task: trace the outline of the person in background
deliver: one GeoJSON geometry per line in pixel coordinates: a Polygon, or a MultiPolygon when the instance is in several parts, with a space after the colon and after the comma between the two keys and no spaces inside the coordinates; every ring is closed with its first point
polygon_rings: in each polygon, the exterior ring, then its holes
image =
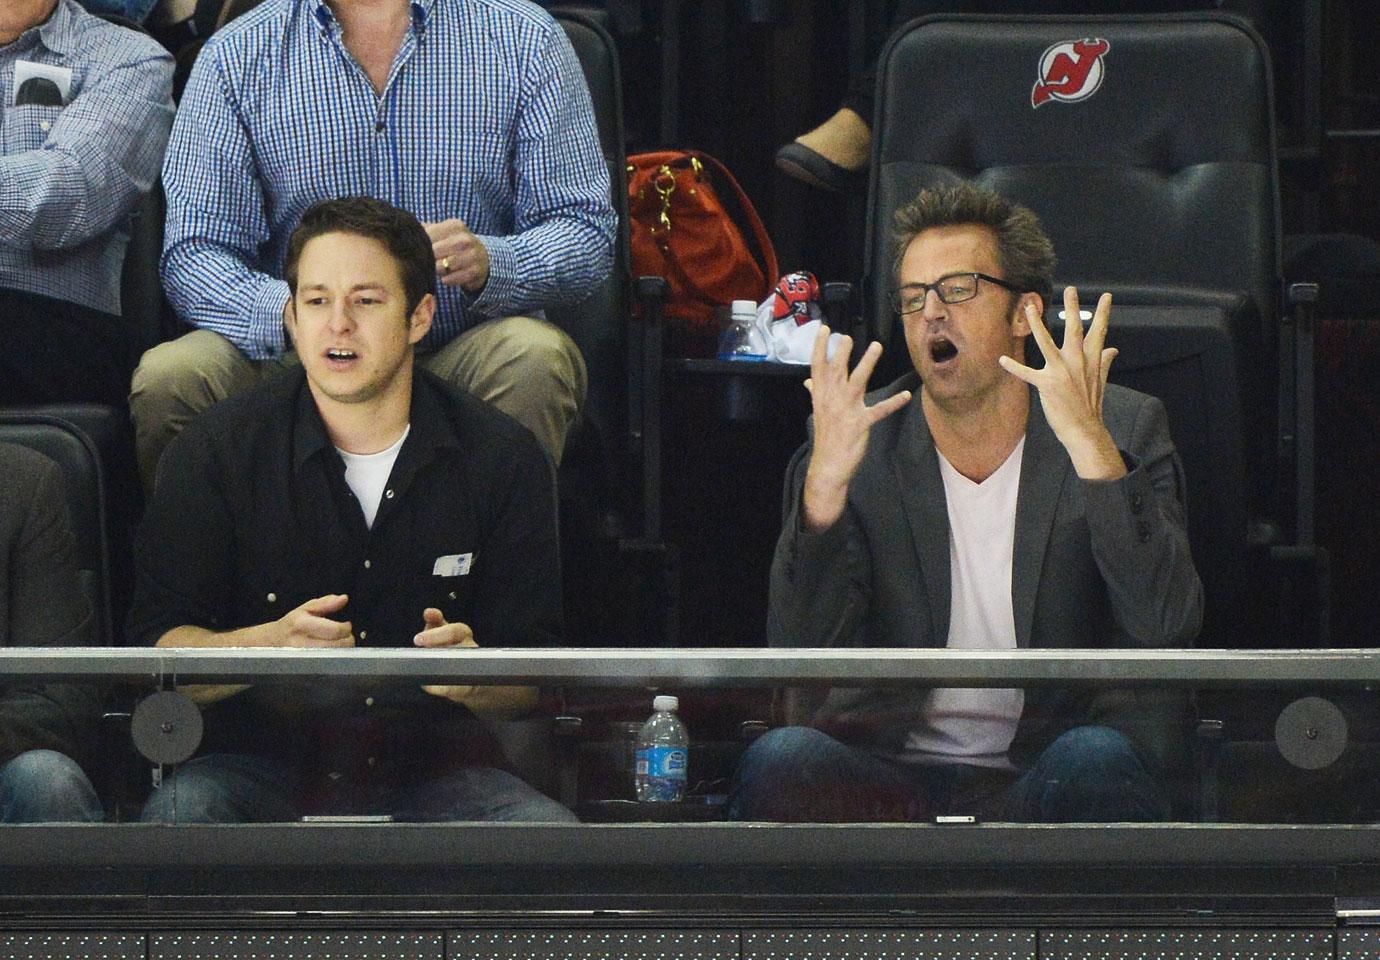
{"type": "Polygon", "coordinates": [[[156,180],[172,122],[172,57],[149,37],[91,15],[74,0],[10,0],[0,5],[0,132],[0,324],[6,333],[6,349],[0,353],[0,404],[85,401],[124,406],[139,346],[135,330],[121,318],[121,276],[131,211],[156,180]]]}

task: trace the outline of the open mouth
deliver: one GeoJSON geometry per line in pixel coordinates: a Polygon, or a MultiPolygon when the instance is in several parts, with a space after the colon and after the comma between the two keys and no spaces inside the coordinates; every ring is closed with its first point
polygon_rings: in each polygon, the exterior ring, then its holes
{"type": "Polygon", "coordinates": [[[944,364],[958,355],[958,349],[954,343],[945,337],[940,336],[930,342],[929,347],[931,359],[937,364],[944,364]]]}
{"type": "Polygon", "coordinates": [[[358,355],[355,351],[343,348],[338,348],[332,347],[325,350],[325,358],[330,362],[334,364],[347,364],[358,359],[358,355]]]}

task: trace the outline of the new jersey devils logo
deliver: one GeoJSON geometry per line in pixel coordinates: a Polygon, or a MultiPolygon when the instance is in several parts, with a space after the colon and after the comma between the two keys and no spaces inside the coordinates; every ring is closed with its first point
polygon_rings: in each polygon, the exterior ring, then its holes
{"type": "Polygon", "coordinates": [[[1110,49],[1110,42],[1101,38],[1059,42],[1048,47],[1040,57],[1039,76],[1032,90],[1031,99],[1032,107],[1037,108],[1052,99],[1064,102],[1073,102],[1091,97],[1101,85],[1104,74],[1103,58],[1110,49]]]}

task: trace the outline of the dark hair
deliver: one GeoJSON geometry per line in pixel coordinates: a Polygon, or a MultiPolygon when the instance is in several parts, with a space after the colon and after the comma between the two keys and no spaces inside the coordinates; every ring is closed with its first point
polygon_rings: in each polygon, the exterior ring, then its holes
{"type": "Polygon", "coordinates": [[[290,238],[284,272],[291,294],[295,299],[298,277],[298,266],[303,249],[310,240],[328,233],[347,233],[375,240],[384,245],[398,266],[406,297],[406,312],[409,317],[426,294],[436,292],[435,262],[431,240],[418,220],[410,213],[375,198],[352,196],[318,202],[306,210],[290,238]]]}
{"type": "Polygon", "coordinates": [[[968,181],[960,181],[955,184],[923,189],[915,198],[895,213],[896,252],[893,264],[893,277],[899,276],[900,263],[910,243],[923,231],[936,227],[974,225],[990,228],[996,236],[998,262],[1005,279],[1022,290],[1038,293],[1048,308],[1053,296],[1053,272],[1056,261],[1053,245],[1043,230],[1037,216],[1028,208],[1014,203],[991,190],[968,181]]]}

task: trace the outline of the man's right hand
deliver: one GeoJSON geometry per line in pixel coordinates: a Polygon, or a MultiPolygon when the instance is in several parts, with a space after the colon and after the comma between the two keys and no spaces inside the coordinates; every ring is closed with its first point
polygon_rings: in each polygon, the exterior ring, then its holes
{"type": "MultiPolygon", "coordinates": [[[[226,632],[217,632],[197,626],[187,625],[176,627],[163,634],[157,642],[157,646],[175,648],[273,647],[292,648],[350,648],[356,646],[351,623],[329,620],[328,615],[344,609],[348,602],[348,595],[327,595],[306,602],[276,620],[226,632]]],[[[197,684],[193,685],[179,685],[178,689],[199,705],[204,706],[248,689],[246,684],[197,684]]]]}
{"type": "Polygon", "coordinates": [[[351,623],[332,620],[327,615],[339,612],[348,604],[348,595],[326,595],[306,602],[286,614],[273,624],[271,646],[299,648],[348,648],[356,645],[351,623]]]}
{"type": "Polygon", "coordinates": [[[840,338],[833,360],[826,355],[830,329],[822,324],[813,347],[810,379],[804,384],[811,394],[814,419],[813,445],[803,493],[804,525],[809,532],[818,533],[833,525],[842,514],[846,505],[848,487],[863,458],[872,426],[905,406],[911,399],[911,391],[903,391],[870,407],[864,402],[868,381],[882,352],[881,343],[872,342],[850,375],[847,366],[852,344],[850,337],[840,338]]]}

